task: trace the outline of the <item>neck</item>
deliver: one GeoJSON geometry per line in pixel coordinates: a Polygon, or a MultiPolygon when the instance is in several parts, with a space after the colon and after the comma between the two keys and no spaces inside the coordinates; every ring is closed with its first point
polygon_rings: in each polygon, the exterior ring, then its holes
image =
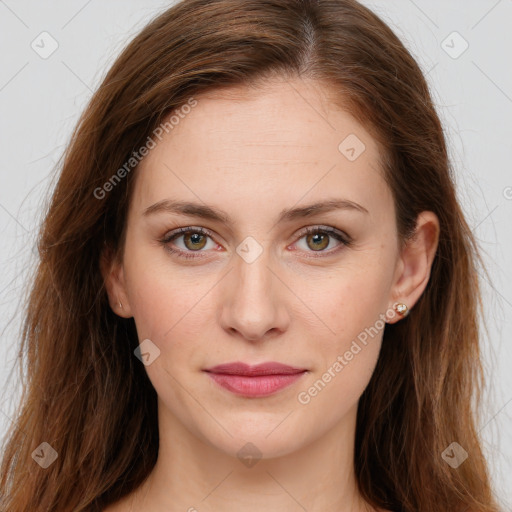
{"type": "MultiPolygon", "coordinates": [[[[335,511],[340,512],[366,512],[372,510],[359,495],[353,467],[355,428],[357,405],[343,417],[343,421],[308,445],[292,451],[279,453],[280,442],[279,427],[275,427],[260,440],[255,436],[235,442],[219,427],[220,442],[214,445],[201,438],[200,433],[191,432],[159,402],[159,421],[160,443],[157,463],[146,481],[137,491],[132,504],[133,510],[158,511],[216,512],[276,510],[294,512],[302,509],[311,512],[335,511]],[[273,457],[267,457],[255,447],[264,445],[273,457]],[[229,453],[232,446],[241,447],[233,453],[229,453]]],[[[300,445],[300,438],[295,441],[300,445]]]]}

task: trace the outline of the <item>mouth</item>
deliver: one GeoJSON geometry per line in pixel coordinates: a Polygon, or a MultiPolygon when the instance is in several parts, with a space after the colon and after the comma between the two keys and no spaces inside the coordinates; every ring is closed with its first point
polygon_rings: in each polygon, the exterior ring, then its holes
{"type": "Polygon", "coordinates": [[[251,366],[244,363],[238,362],[223,364],[204,370],[212,380],[225,389],[237,395],[251,398],[270,396],[291,385],[301,378],[308,370],[303,368],[299,368],[273,362],[251,366]]]}

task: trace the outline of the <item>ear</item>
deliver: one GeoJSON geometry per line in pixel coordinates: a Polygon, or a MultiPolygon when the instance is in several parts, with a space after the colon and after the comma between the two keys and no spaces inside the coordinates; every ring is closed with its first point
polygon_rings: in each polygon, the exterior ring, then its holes
{"type": "MultiPolygon", "coordinates": [[[[434,259],[438,244],[440,228],[438,218],[433,212],[424,211],[418,214],[414,236],[406,244],[402,250],[396,269],[392,293],[393,302],[389,305],[391,309],[396,302],[405,303],[410,311],[422,294],[426,287],[429,280],[432,263],[434,259]]],[[[397,314],[390,318],[386,323],[394,323],[400,320],[401,316],[397,314]]]]}
{"type": "Polygon", "coordinates": [[[129,318],[133,316],[126,291],[124,276],[124,271],[123,264],[110,248],[106,248],[101,252],[100,263],[100,268],[107,292],[111,309],[119,316],[125,318],[129,318]]]}

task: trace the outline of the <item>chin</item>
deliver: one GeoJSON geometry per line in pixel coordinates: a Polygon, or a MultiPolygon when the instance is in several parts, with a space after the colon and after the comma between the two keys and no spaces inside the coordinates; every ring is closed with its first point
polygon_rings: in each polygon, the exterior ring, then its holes
{"type": "Polygon", "coordinates": [[[219,421],[227,431],[221,428],[207,431],[201,430],[200,435],[209,445],[230,456],[241,460],[245,457],[253,457],[264,460],[285,456],[297,451],[314,440],[314,435],[308,436],[304,429],[292,419],[293,414],[285,420],[287,414],[282,413],[272,415],[261,413],[241,414],[238,420],[227,421],[219,417],[219,421]]]}

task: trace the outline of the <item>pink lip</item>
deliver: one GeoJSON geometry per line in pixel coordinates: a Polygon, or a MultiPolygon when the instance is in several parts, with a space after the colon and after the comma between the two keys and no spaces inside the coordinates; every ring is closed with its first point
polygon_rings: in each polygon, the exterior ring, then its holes
{"type": "Polygon", "coordinates": [[[236,394],[247,397],[260,397],[270,395],[290,385],[301,377],[308,370],[301,368],[297,368],[273,362],[250,366],[243,363],[237,362],[233,363],[223,364],[204,370],[216,383],[228,390],[236,394]]]}

